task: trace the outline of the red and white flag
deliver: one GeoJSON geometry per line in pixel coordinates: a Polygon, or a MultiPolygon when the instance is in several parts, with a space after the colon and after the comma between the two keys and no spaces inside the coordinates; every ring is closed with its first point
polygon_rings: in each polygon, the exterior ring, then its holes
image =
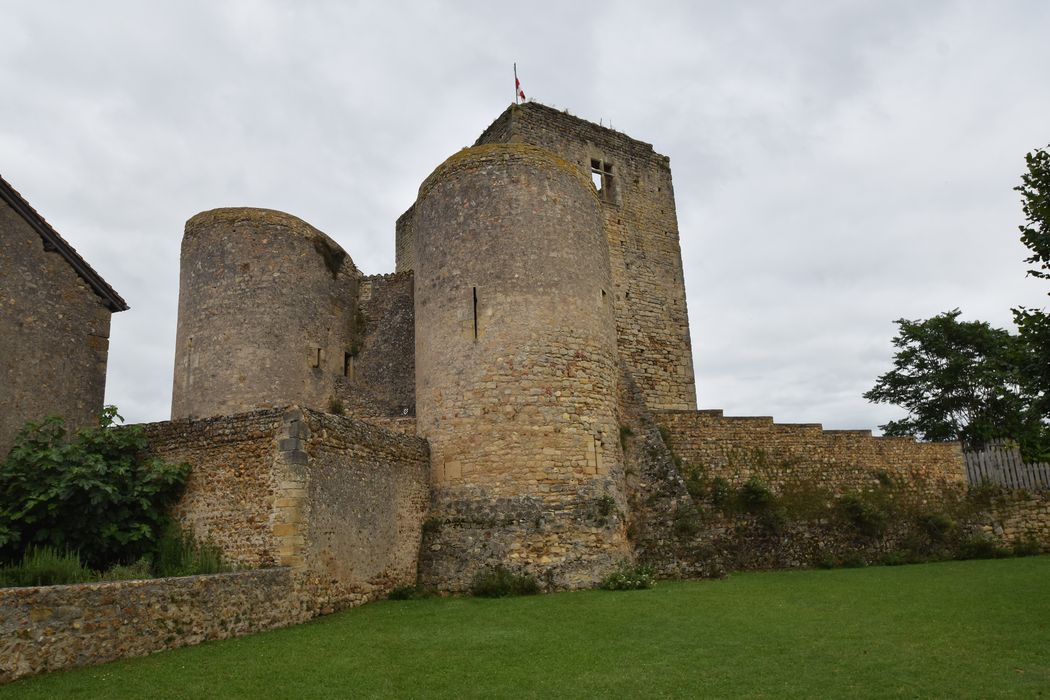
{"type": "Polygon", "coordinates": [[[515,104],[519,103],[519,97],[522,102],[526,101],[526,97],[523,91],[522,91],[520,82],[517,76],[516,67],[516,62],[514,65],[515,93],[515,104]]]}

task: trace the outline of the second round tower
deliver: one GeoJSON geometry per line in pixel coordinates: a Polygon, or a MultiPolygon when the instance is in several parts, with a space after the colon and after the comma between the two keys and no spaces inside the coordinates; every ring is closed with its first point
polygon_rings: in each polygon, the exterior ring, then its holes
{"type": "Polygon", "coordinates": [[[543,527],[509,527],[487,535],[483,552],[474,551],[469,560],[548,571],[581,559],[622,555],[626,543],[618,525],[582,535],[577,511],[596,500],[609,503],[621,500],[614,476],[623,472],[616,414],[617,361],[609,255],[597,196],[588,181],[570,164],[541,149],[516,143],[468,148],[446,161],[422,184],[415,208],[416,397],[419,434],[430,439],[435,514],[461,531],[462,537],[447,531],[444,543],[434,542],[429,566],[435,579],[455,577],[458,556],[450,553],[477,546],[474,530],[489,519],[518,522],[532,518],[531,511],[564,515],[547,519],[543,527]]]}

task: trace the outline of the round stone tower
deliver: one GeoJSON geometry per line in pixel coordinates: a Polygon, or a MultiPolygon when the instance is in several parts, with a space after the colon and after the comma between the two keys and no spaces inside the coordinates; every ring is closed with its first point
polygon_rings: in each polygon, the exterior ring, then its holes
{"type": "Polygon", "coordinates": [[[609,255],[598,198],[592,186],[574,166],[539,148],[520,144],[470,147],[447,160],[422,184],[414,212],[417,430],[431,443],[433,507],[420,570],[424,582],[462,588],[479,567],[502,565],[539,574],[552,586],[583,586],[627,554],[622,517],[622,452],[618,441],[616,340],[609,255]]]}
{"type": "Polygon", "coordinates": [[[327,411],[337,377],[343,373],[350,348],[359,274],[347,254],[329,237],[298,218],[278,211],[249,208],[228,208],[203,212],[188,220],[182,244],[179,307],[172,407],[172,419],[232,414],[257,408],[296,404],[327,411]]]}

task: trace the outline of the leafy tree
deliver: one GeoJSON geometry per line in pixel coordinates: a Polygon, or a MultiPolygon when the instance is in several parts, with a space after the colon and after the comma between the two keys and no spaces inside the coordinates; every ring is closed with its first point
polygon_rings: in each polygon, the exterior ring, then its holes
{"type": "Polygon", "coordinates": [[[79,552],[81,559],[94,569],[133,561],[150,552],[166,521],[168,507],[177,499],[188,475],[190,466],[169,464],[147,455],[147,440],[140,426],[114,426],[114,420],[122,420],[113,406],[103,409],[98,426],[82,429],[68,442],[62,419],[53,417],[26,426],[18,437],[15,445],[0,467],[0,561],[15,561],[29,546],[47,546],[79,552]]]}
{"type": "MultiPolygon", "coordinates": [[[[1035,266],[1027,272],[1037,278],[1050,279],[1050,145],[1026,155],[1027,172],[1022,175],[1022,184],[1014,189],[1022,194],[1022,207],[1026,219],[1025,224],[1019,227],[1022,243],[1032,252],[1025,262],[1035,266]]],[[[1043,425],[1050,425],[1050,315],[1044,310],[1020,308],[1014,310],[1014,318],[1021,336],[1031,349],[1029,364],[1023,368],[1035,408],[1039,411],[1043,425]]]]}
{"type": "Polygon", "coordinates": [[[1038,149],[1026,155],[1025,159],[1028,171],[1022,175],[1022,184],[1014,189],[1021,193],[1023,211],[1026,217],[1026,223],[1018,228],[1022,232],[1021,241],[1033,254],[1024,261],[1037,266],[1027,273],[1041,279],[1050,279],[1050,145],[1043,149],[1038,149]]]}
{"type": "Polygon", "coordinates": [[[908,435],[931,441],[958,440],[971,447],[978,447],[993,439],[1012,438],[1020,442],[1024,451],[1039,453],[1046,433],[1031,409],[1022,368],[1031,364],[1030,347],[1017,336],[979,321],[959,321],[960,310],[956,309],[925,320],[898,319],[899,332],[892,342],[896,349],[893,369],[879,377],[874,387],[863,395],[869,402],[897,404],[908,411],[908,417],[880,426],[887,435],[908,435]]]}

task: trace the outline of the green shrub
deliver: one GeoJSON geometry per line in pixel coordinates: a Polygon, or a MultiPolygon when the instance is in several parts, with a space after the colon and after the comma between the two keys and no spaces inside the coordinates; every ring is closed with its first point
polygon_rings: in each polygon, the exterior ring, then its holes
{"type": "Polygon", "coordinates": [[[732,489],[730,483],[723,477],[714,477],[711,483],[711,487],[710,492],[712,501],[715,505],[724,506],[730,502],[732,497],[732,489]]]}
{"type": "Polygon", "coordinates": [[[976,485],[971,485],[967,491],[967,498],[971,504],[979,508],[987,508],[997,501],[1002,498],[1005,492],[1004,488],[991,482],[983,481],[976,485]]]}
{"type": "Polygon", "coordinates": [[[698,512],[694,507],[686,506],[681,506],[675,512],[672,523],[674,532],[681,537],[692,537],[698,534],[702,527],[702,522],[698,512]]]}
{"type": "Polygon", "coordinates": [[[388,595],[388,600],[418,600],[433,597],[433,592],[415,585],[404,585],[393,588],[388,595]]]}
{"type": "Polygon", "coordinates": [[[1017,540],[1013,542],[1011,548],[1013,556],[1020,557],[1035,556],[1043,553],[1043,548],[1040,542],[1034,536],[1028,536],[1017,540]]]}
{"type": "Polygon", "coordinates": [[[44,586],[76,583],[95,580],[96,573],[84,566],[76,553],[49,546],[32,546],[27,548],[19,562],[0,568],[0,586],[7,587],[30,586],[44,586]]]}
{"type": "Polygon", "coordinates": [[[686,475],[684,480],[687,491],[695,500],[702,500],[708,495],[709,491],[707,480],[695,472],[691,472],[686,475]]]}
{"type": "Polygon", "coordinates": [[[958,554],[958,559],[989,559],[1010,557],[1011,551],[997,544],[993,541],[986,537],[975,535],[963,540],[960,544],[958,554]]]}
{"type": "Polygon", "coordinates": [[[62,419],[53,417],[26,426],[18,436],[14,447],[0,466],[0,561],[17,561],[29,547],[49,546],[57,550],[77,551],[86,565],[97,568],[136,560],[151,551],[168,507],[178,498],[190,470],[187,464],[174,465],[146,456],[148,444],[141,426],[115,427],[114,420],[121,420],[113,406],[104,408],[97,426],[81,430],[68,442],[62,419]]]}
{"type": "Polygon", "coordinates": [[[933,542],[941,543],[947,541],[949,537],[956,529],[956,524],[954,520],[946,514],[939,512],[934,512],[921,515],[918,520],[920,528],[925,535],[933,542]]]}
{"type": "Polygon", "coordinates": [[[887,512],[878,505],[856,493],[850,493],[842,496],[838,499],[838,506],[839,510],[846,520],[861,534],[870,537],[877,537],[885,532],[888,518],[887,512]]]}
{"type": "Polygon", "coordinates": [[[652,588],[655,584],[654,573],[652,567],[644,565],[633,565],[628,562],[623,562],[618,569],[608,575],[600,582],[599,587],[606,590],[636,590],[652,588]]]}
{"type": "Polygon", "coordinates": [[[861,552],[854,552],[845,553],[838,561],[838,566],[845,568],[862,568],[868,565],[861,552]]]}
{"type": "Polygon", "coordinates": [[[144,557],[131,564],[125,565],[116,565],[98,575],[98,580],[103,581],[114,581],[150,579],[154,577],[151,560],[147,557],[144,557]]]}
{"type": "Polygon", "coordinates": [[[785,531],[789,521],[788,513],[782,506],[778,505],[766,508],[759,513],[758,518],[759,525],[768,533],[775,534],[779,534],[785,531]]]}
{"type": "Polygon", "coordinates": [[[749,513],[755,514],[764,512],[775,504],[776,498],[766,485],[753,475],[739,490],[737,495],[739,504],[742,510],[749,513]]]}
{"type": "Polygon", "coordinates": [[[910,553],[898,550],[892,550],[894,551],[885,552],[880,558],[880,564],[888,566],[896,566],[911,563],[911,557],[910,553]]]}
{"type": "Polygon", "coordinates": [[[172,577],[219,573],[230,570],[225,564],[220,549],[213,544],[200,542],[189,532],[184,531],[175,521],[169,521],[157,543],[153,559],[153,571],[157,577],[172,577]]]}
{"type": "Polygon", "coordinates": [[[501,566],[479,571],[473,577],[470,588],[471,594],[478,597],[497,598],[512,596],[531,595],[539,593],[540,589],[538,581],[533,576],[516,574],[501,566]]]}

